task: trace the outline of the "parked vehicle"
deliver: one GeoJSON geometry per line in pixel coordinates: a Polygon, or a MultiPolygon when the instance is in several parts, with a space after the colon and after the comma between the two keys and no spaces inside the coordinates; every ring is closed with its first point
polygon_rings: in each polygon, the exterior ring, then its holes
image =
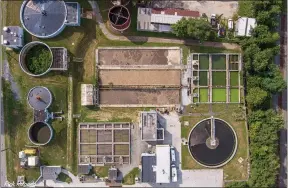
{"type": "Polygon", "coordinates": [[[228,19],[228,28],[229,30],[233,30],[234,26],[233,20],[232,19],[228,19]]]}
{"type": "Polygon", "coordinates": [[[176,162],[176,154],[175,149],[172,145],[171,148],[171,160],[172,162],[176,162]]]}
{"type": "Polygon", "coordinates": [[[217,23],[216,14],[211,14],[210,22],[212,26],[213,27],[217,27],[217,23]]]}
{"type": "Polygon", "coordinates": [[[171,170],[171,174],[172,182],[177,182],[178,179],[177,174],[177,169],[175,165],[170,166],[172,167],[171,170]]]}

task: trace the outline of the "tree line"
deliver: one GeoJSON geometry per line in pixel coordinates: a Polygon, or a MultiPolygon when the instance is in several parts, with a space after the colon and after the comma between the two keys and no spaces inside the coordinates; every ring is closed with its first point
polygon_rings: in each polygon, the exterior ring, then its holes
{"type": "Polygon", "coordinates": [[[286,88],[286,84],[281,75],[280,69],[274,62],[275,55],[279,54],[280,49],[276,42],[280,39],[277,29],[279,21],[278,19],[281,12],[281,8],[282,2],[278,0],[268,0],[266,1],[252,1],[253,13],[257,21],[257,25],[250,38],[243,38],[240,43],[243,51],[244,73],[244,78],[246,85],[246,100],[248,108],[248,117],[250,148],[250,160],[251,164],[250,177],[248,182],[236,182],[228,185],[228,187],[276,187],[280,167],[279,152],[279,131],[284,123],[282,117],[275,112],[272,108],[271,100],[273,95],[279,93],[286,88]]]}

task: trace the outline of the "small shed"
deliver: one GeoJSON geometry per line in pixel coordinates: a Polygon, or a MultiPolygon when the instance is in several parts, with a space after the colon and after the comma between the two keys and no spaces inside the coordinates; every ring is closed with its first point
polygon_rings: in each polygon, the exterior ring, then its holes
{"type": "Polygon", "coordinates": [[[111,167],[109,170],[108,175],[108,179],[112,182],[113,181],[117,181],[118,175],[118,169],[114,167],[111,167]]]}
{"type": "Polygon", "coordinates": [[[28,159],[28,166],[31,167],[35,167],[39,165],[39,157],[37,156],[29,156],[28,159]]]}
{"type": "Polygon", "coordinates": [[[251,36],[252,29],[253,30],[256,26],[256,19],[254,18],[242,17],[238,19],[236,24],[235,33],[236,31],[236,36],[251,36]]]}
{"type": "Polygon", "coordinates": [[[91,169],[92,169],[92,166],[89,164],[85,165],[85,164],[81,165],[78,165],[78,174],[85,175],[89,174],[91,169]]]}

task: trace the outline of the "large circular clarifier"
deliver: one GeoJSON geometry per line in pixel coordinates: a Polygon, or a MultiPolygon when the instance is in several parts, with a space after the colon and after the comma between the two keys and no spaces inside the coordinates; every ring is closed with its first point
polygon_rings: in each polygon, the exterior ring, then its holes
{"type": "Polygon", "coordinates": [[[212,118],[205,119],[199,122],[191,131],[189,137],[189,143],[188,145],[191,156],[200,164],[206,167],[214,168],[222,166],[229,162],[235,154],[237,147],[237,137],[235,132],[229,124],[223,120],[216,118],[210,117],[212,118]]]}
{"type": "Polygon", "coordinates": [[[20,19],[23,26],[30,34],[35,36],[39,38],[50,38],[55,36],[59,34],[65,27],[65,23],[67,15],[67,10],[65,2],[62,0],[27,0],[22,3],[20,14],[20,19]]]}
{"type": "Polygon", "coordinates": [[[47,123],[43,122],[36,122],[32,124],[29,129],[28,134],[29,139],[33,144],[38,145],[45,145],[49,143],[52,138],[53,134],[53,130],[52,129],[47,123]]]}

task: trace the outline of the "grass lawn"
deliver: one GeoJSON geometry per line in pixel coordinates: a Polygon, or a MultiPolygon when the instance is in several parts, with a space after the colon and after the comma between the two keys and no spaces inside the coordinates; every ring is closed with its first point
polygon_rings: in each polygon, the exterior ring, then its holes
{"type": "Polygon", "coordinates": [[[208,72],[206,71],[199,71],[199,85],[202,86],[208,86],[208,72]]]}
{"type": "Polygon", "coordinates": [[[239,89],[237,88],[231,88],[230,91],[230,102],[240,102],[239,99],[239,89]]]}
{"type": "Polygon", "coordinates": [[[96,174],[98,177],[108,177],[108,174],[110,166],[96,166],[92,168],[92,173],[96,174]]]}
{"type": "Polygon", "coordinates": [[[202,70],[206,70],[204,69],[208,70],[209,68],[209,55],[200,54],[199,57],[199,69],[202,70]]]}
{"type": "MultiPolygon", "coordinates": [[[[224,180],[245,180],[248,176],[247,172],[248,158],[248,152],[247,131],[244,119],[240,120],[235,118],[235,114],[241,113],[245,114],[245,112],[241,107],[240,109],[238,104],[213,104],[212,107],[214,113],[215,113],[214,117],[220,118],[228,122],[234,129],[236,133],[238,141],[238,148],[234,157],[230,162],[223,167],[224,171],[224,180]],[[241,156],[244,160],[241,165],[238,161],[241,156]]],[[[188,138],[190,132],[193,127],[201,120],[209,117],[202,114],[208,113],[209,109],[204,113],[200,103],[192,115],[194,116],[184,116],[180,118],[182,123],[181,128],[181,138],[188,138]],[[189,126],[184,126],[184,121],[189,121],[189,126]]],[[[187,146],[182,146],[182,169],[204,169],[206,168],[201,166],[193,160],[190,154],[187,146]]]]}
{"type": "Polygon", "coordinates": [[[222,71],[213,71],[212,74],[212,85],[215,86],[226,86],[226,72],[222,71]]]}
{"type": "Polygon", "coordinates": [[[122,184],[123,183],[125,185],[134,185],[135,183],[135,177],[139,176],[140,169],[139,168],[135,168],[131,170],[128,174],[124,176],[122,184]]]}
{"type": "Polygon", "coordinates": [[[199,88],[199,90],[200,102],[208,102],[208,88],[199,88]]]}
{"type": "Polygon", "coordinates": [[[226,68],[226,56],[224,55],[212,55],[212,69],[221,70],[225,70],[226,68]]]}
{"type": "Polygon", "coordinates": [[[212,91],[212,102],[226,102],[226,88],[213,88],[212,91]]]}
{"type": "Polygon", "coordinates": [[[230,86],[238,86],[239,84],[239,79],[238,74],[240,73],[236,72],[230,72],[230,86]]]}

